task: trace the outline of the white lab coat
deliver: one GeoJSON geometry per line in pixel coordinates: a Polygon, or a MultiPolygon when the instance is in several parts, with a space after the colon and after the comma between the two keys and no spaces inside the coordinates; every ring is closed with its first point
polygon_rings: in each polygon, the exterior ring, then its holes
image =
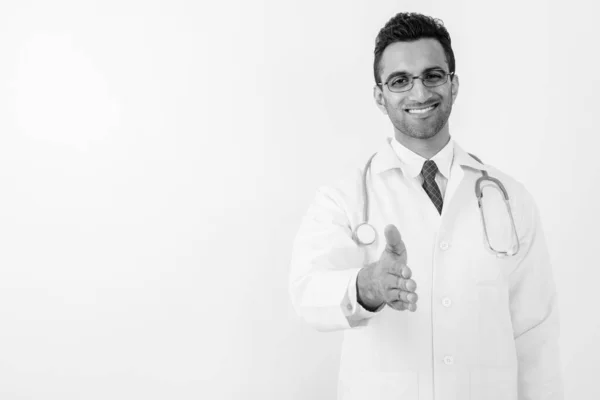
{"type": "MultiPolygon", "coordinates": [[[[321,331],[344,330],[338,385],[338,399],[349,400],[496,400],[559,400],[563,398],[562,379],[558,344],[559,322],[555,284],[537,208],[531,196],[520,183],[494,168],[476,161],[454,142],[454,156],[441,217],[416,180],[403,177],[401,163],[387,140],[374,158],[367,178],[370,198],[369,221],[379,234],[374,244],[360,248],[352,239],[352,231],[363,219],[362,165],[335,185],[320,188],[304,219],[294,242],[290,273],[290,293],[295,310],[307,323],[321,331]],[[399,312],[387,306],[375,313],[368,312],[357,303],[355,284],[359,269],[366,264],[377,261],[385,247],[384,226],[394,224],[399,230],[406,245],[409,265],[417,284],[418,308],[416,312],[399,312]],[[474,189],[482,170],[501,180],[508,192],[520,243],[519,255],[499,259],[487,248],[474,189]]],[[[490,238],[500,248],[508,248],[511,226],[506,209],[494,189],[487,188],[484,196],[490,238]]]]}

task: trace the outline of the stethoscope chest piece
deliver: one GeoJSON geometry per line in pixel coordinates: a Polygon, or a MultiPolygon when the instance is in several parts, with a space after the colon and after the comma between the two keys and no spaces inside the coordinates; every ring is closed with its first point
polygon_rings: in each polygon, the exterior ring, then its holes
{"type": "Polygon", "coordinates": [[[376,233],[375,228],[371,225],[365,222],[364,222],[356,227],[355,232],[356,241],[362,245],[369,245],[375,242],[376,237],[376,233]]]}

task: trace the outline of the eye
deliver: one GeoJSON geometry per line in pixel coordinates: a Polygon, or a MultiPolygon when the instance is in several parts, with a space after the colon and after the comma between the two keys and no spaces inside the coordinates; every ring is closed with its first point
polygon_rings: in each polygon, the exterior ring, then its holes
{"type": "Polygon", "coordinates": [[[434,71],[432,72],[428,72],[425,76],[424,78],[428,81],[433,82],[437,82],[444,79],[445,75],[444,73],[438,71],[434,71]]]}
{"type": "Polygon", "coordinates": [[[392,87],[402,87],[407,85],[410,83],[410,79],[406,76],[397,76],[388,81],[388,85],[392,87]]]}

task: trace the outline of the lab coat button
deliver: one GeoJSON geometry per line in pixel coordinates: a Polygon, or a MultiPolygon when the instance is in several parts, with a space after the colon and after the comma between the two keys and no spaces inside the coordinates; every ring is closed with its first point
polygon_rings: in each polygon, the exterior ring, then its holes
{"type": "Polygon", "coordinates": [[[452,356],[445,356],[443,360],[446,365],[450,365],[453,364],[454,360],[452,356]]]}
{"type": "Polygon", "coordinates": [[[444,241],[440,243],[440,248],[443,250],[447,250],[449,247],[449,243],[444,241]]]}
{"type": "Polygon", "coordinates": [[[442,302],[443,306],[448,307],[450,307],[452,303],[452,300],[450,298],[446,297],[447,298],[443,298],[442,302]]]}
{"type": "Polygon", "coordinates": [[[352,310],[352,305],[350,304],[348,304],[347,307],[348,310],[352,310]]]}

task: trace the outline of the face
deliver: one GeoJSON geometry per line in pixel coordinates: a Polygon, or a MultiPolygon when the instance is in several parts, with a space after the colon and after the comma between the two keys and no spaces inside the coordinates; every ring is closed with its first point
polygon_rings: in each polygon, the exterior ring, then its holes
{"type": "MultiPolygon", "coordinates": [[[[374,87],[374,94],[378,107],[389,117],[394,127],[396,136],[399,140],[408,138],[421,139],[430,139],[443,136],[450,136],[447,123],[452,110],[452,106],[458,93],[458,77],[448,77],[447,83],[434,87],[425,87],[420,79],[415,80],[411,90],[399,93],[391,92],[386,85],[374,87]]],[[[413,42],[397,42],[390,45],[383,52],[380,64],[380,72],[381,82],[385,82],[394,77],[425,75],[429,72],[450,72],[442,45],[436,39],[421,39],[413,42]]]]}

